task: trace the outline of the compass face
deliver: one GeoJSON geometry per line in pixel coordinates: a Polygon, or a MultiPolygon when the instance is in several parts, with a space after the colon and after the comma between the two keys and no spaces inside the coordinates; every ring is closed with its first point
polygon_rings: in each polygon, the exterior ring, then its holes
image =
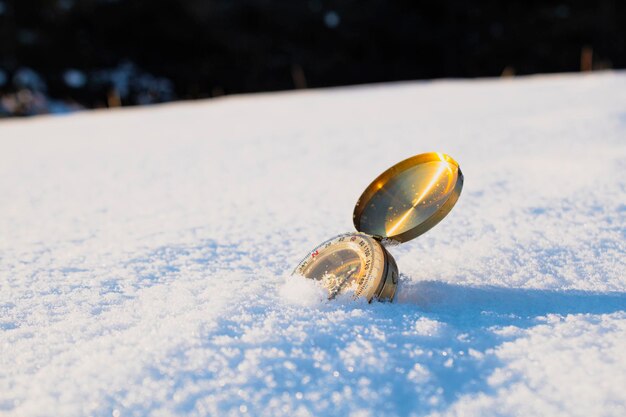
{"type": "Polygon", "coordinates": [[[354,298],[365,297],[370,300],[378,294],[383,283],[385,268],[385,256],[384,249],[379,243],[369,236],[359,233],[349,233],[334,237],[318,246],[303,259],[294,272],[305,277],[321,281],[322,285],[328,290],[329,299],[335,298],[338,294],[345,293],[353,294],[354,298]]]}

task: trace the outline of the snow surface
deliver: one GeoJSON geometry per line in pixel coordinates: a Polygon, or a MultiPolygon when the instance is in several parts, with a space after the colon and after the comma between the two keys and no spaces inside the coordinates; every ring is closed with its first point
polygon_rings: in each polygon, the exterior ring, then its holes
{"type": "Polygon", "coordinates": [[[496,80],[421,82],[237,97],[126,110],[88,112],[67,116],[0,122],[0,415],[7,416],[239,416],[625,416],[626,407],[626,73],[610,72],[587,75],[562,75],[496,80]],[[356,198],[375,176],[401,159],[427,151],[447,152],[459,161],[465,175],[464,190],[455,208],[443,222],[416,240],[390,249],[400,267],[401,281],[397,303],[324,302],[319,288],[302,278],[289,278],[291,270],[312,247],[336,234],[353,230],[351,215],[356,198]]]}

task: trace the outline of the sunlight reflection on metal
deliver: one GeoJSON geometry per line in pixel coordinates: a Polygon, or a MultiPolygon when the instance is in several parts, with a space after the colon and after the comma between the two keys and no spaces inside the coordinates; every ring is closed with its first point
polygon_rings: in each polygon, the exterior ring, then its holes
{"type": "Polygon", "coordinates": [[[456,161],[447,155],[436,152],[412,157],[393,166],[378,177],[363,193],[355,209],[354,218],[355,226],[358,230],[371,235],[403,242],[412,239],[430,229],[448,213],[458,198],[462,187],[463,178],[456,161]]]}
{"type": "MultiPolygon", "coordinates": [[[[393,235],[396,230],[404,223],[411,213],[423,200],[431,191],[435,185],[439,181],[442,174],[446,169],[450,170],[449,166],[444,160],[441,154],[437,153],[441,160],[444,161],[432,177],[430,181],[422,191],[420,195],[413,201],[412,206],[406,212],[392,227],[387,230],[387,235],[393,235]]],[[[447,183],[450,183],[449,179],[447,183]]],[[[448,188],[446,185],[446,190],[448,188]]]]}

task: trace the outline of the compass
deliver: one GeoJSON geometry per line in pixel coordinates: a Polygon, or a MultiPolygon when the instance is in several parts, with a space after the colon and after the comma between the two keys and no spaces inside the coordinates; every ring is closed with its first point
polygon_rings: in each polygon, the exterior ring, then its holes
{"type": "Polygon", "coordinates": [[[328,299],[334,299],[340,294],[349,294],[356,299],[362,297],[368,300],[393,301],[398,283],[398,268],[394,259],[384,245],[388,243],[404,243],[421,235],[433,227],[448,214],[460,196],[463,184],[463,175],[457,162],[446,154],[432,152],[417,155],[400,162],[383,172],[365,189],[355,206],[353,220],[357,232],[341,234],[324,242],[311,251],[298,265],[292,275],[299,275],[319,281],[328,291],[328,299]]]}

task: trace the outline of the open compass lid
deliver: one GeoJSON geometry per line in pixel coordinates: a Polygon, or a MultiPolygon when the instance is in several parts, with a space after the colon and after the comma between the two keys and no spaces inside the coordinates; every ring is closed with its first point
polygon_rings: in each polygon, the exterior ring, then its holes
{"type": "Polygon", "coordinates": [[[445,217],[457,201],[463,185],[463,176],[457,162],[448,155],[436,152],[431,152],[414,156],[396,164],[377,177],[366,189],[356,203],[353,218],[355,228],[359,231],[378,238],[385,238],[401,242],[406,242],[426,232],[445,217]]]}

